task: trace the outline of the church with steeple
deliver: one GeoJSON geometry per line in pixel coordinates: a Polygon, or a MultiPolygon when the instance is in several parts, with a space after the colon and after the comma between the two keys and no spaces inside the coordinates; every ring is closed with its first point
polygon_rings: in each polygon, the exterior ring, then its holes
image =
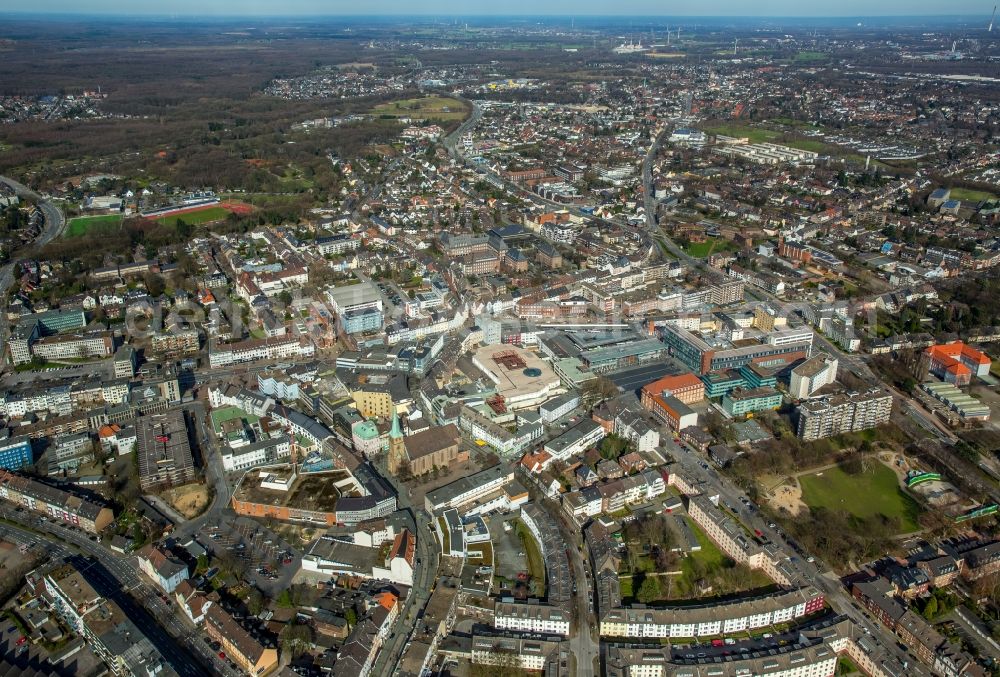
{"type": "Polygon", "coordinates": [[[393,412],[391,428],[389,432],[388,467],[393,474],[397,474],[404,463],[408,463],[409,461],[406,450],[405,439],[397,412],[393,412]]]}
{"type": "Polygon", "coordinates": [[[443,470],[449,469],[454,463],[468,461],[468,453],[460,449],[460,432],[454,424],[426,428],[409,436],[404,435],[398,415],[394,413],[388,437],[388,469],[394,474],[398,474],[403,466],[408,465],[411,475],[418,476],[431,472],[436,468],[443,470]]]}

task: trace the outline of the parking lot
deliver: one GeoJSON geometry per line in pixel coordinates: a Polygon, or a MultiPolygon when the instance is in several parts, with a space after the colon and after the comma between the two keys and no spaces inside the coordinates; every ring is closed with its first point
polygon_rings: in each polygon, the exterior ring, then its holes
{"type": "Polygon", "coordinates": [[[513,515],[501,516],[497,515],[486,519],[490,531],[494,552],[494,575],[514,581],[519,573],[528,571],[528,562],[521,542],[513,526],[512,520],[517,516],[513,515]],[[512,524],[510,530],[506,532],[502,526],[506,523],[512,524]]]}
{"type": "Polygon", "coordinates": [[[291,546],[276,534],[251,520],[237,519],[221,525],[206,525],[199,533],[199,540],[217,555],[224,552],[236,557],[245,565],[247,579],[265,591],[276,590],[286,587],[295,571],[299,568],[300,556],[291,546]]]}

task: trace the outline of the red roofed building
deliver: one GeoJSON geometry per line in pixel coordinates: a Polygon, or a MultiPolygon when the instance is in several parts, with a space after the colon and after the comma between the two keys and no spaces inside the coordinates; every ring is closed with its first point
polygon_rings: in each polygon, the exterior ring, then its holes
{"type": "Polygon", "coordinates": [[[653,406],[652,400],[653,396],[667,396],[672,395],[685,404],[691,404],[704,400],[704,383],[699,377],[691,373],[674,376],[666,376],[643,387],[641,394],[642,405],[647,409],[652,410],[653,406]]]}
{"type": "Polygon", "coordinates": [[[395,538],[392,546],[385,560],[386,569],[380,570],[377,566],[373,570],[374,577],[383,577],[394,582],[412,586],[413,582],[413,571],[415,556],[415,537],[408,529],[403,529],[395,538]]]}
{"type": "Polygon", "coordinates": [[[520,462],[529,472],[535,473],[539,473],[545,470],[552,461],[552,455],[542,449],[535,453],[528,453],[523,456],[520,462]]]}
{"type": "Polygon", "coordinates": [[[969,385],[972,376],[983,376],[989,373],[991,365],[990,359],[983,353],[959,341],[951,343],[932,346],[926,349],[924,354],[929,359],[929,371],[943,380],[958,386],[969,385]]]}

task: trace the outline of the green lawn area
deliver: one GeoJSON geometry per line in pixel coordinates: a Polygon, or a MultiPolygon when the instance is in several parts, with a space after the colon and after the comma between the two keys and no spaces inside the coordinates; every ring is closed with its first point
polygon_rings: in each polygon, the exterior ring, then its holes
{"type": "Polygon", "coordinates": [[[953,188],[951,191],[951,198],[963,201],[974,202],[978,202],[986,200],[993,200],[997,197],[995,194],[985,191],[963,188],[953,188]]]}
{"type": "Polygon", "coordinates": [[[830,146],[822,141],[811,139],[794,139],[786,141],[781,144],[794,148],[807,151],[815,152],[821,154],[829,154],[831,150],[830,146]]]}
{"type": "Polygon", "coordinates": [[[780,125],[808,130],[821,131],[822,128],[813,124],[812,123],[787,117],[778,117],[774,118],[770,118],[768,121],[780,125]]]}
{"type": "Polygon", "coordinates": [[[529,572],[536,586],[538,596],[543,598],[545,587],[545,569],[543,557],[539,546],[531,532],[524,523],[518,520],[516,529],[523,545],[528,564],[529,572]]]}
{"type": "Polygon", "coordinates": [[[704,564],[708,568],[713,568],[721,566],[727,562],[728,558],[690,517],[685,517],[686,521],[693,532],[701,547],[700,551],[692,552],[684,561],[684,567],[686,572],[690,571],[693,562],[698,561],[704,564]]]}
{"type": "Polygon", "coordinates": [[[221,431],[221,426],[227,421],[235,419],[244,419],[251,425],[256,424],[259,420],[259,418],[250,414],[235,406],[230,406],[217,409],[212,411],[211,414],[213,429],[217,432],[221,431]]]}
{"type": "Polygon", "coordinates": [[[819,473],[799,476],[804,501],[811,507],[823,507],[833,510],[844,510],[855,516],[865,518],[881,514],[887,517],[900,519],[903,533],[918,530],[917,517],[920,511],[918,504],[900,489],[895,473],[880,463],[875,463],[871,471],[852,476],[839,467],[827,469],[819,473]]]}
{"type": "Polygon", "coordinates": [[[159,223],[176,226],[178,219],[190,225],[197,225],[224,220],[230,212],[224,208],[216,206],[185,213],[164,216],[154,219],[159,223]]]}
{"type": "Polygon", "coordinates": [[[379,104],[372,110],[373,114],[379,116],[402,117],[425,120],[463,120],[468,114],[466,107],[460,100],[439,96],[429,96],[401,100],[379,104]]]}
{"type": "Polygon", "coordinates": [[[65,237],[76,237],[81,236],[93,231],[109,231],[113,229],[117,229],[121,224],[122,218],[120,214],[115,214],[111,215],[89,216],[76,217],[70,220],[67,225],[65,232],[65,237]]]}
{"type": "Polygon", "coordinates": [[[755,143],[772,142],[779,137],[779,133],[774,131],[737,123],[722,123],[703,127],[704,131],[711,134],[722,135],[738,138],[747,137],[751,143],[755,143]]]}
{"type": "Polygon", "coordinates": [[[826,61],[829,57],[826,53],[815,51],[800,51],[795,56],[793,61],[802,63],[826,61]]]}
{"type": "MultiPolygon", "coordinates": [[[[634,551],[626,570],[636,572],[640,580],[645,576],[655,576],[659,582],[659,601],[679,604],[707,598],[699,591],[699,582],[703,580],[713,587],[707,597],[718,597],[771,587],[774,583],[761,572],[736,563],[723,552],[690,518],[686,517],[686,521],[701,547],[678,559],[672,569],[679,574],[655,573],[655,566],[651,557],[642,553],[633,545],[628,545],[634,551]]],[[[623,600],[631,600],[637,593],[636,581],[632,576],[624,575],[619,578],[623,600]]]]}
{"type": "Polygon", "coordinates": [[[724,238],[708,238],[705,242],[689,244],[685,250],[689,256],[696,258],[706,258],[711,253],[723,252],[732,248],[732,243],[724,238]]]}

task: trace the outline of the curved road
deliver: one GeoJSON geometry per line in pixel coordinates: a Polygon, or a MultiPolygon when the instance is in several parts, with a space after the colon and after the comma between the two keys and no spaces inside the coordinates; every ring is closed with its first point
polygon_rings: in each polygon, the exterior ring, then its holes
{"type": "MultiPolygon", "coordinates": [[[[36,246],[43,246],[57,237],[62,231],[65,225],[65,220],[60,209],[26,186],[8,177],[0,176],[0,182],[10,188],[22,199],[29,199],[36,203],[42,211],[44,216],[44,225],[42,230],[32,243],[36,246]]],[[[6,344],[9,333],[9,328],[6,316],[6,293],[13,282],[13,275],[16,265],[24,260],[24,256],[16,256],[0,269],[0,343],[6,344]]]]}

